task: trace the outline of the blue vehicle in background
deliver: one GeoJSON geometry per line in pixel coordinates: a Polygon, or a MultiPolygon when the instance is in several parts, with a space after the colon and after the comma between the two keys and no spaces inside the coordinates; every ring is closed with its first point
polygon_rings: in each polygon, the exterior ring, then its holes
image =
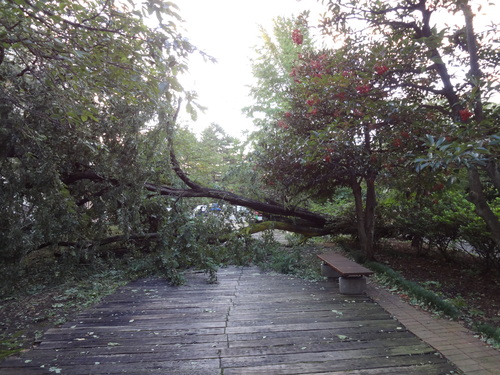
{"type": "Polygon", "coordinates": [[[194,212],[194,216],[201,216],[210,213],[219,213],[222,211],[222,207],[217,203],[210,203],[212,204],[204,205],[199,205],[195,207],[194,212]]]}

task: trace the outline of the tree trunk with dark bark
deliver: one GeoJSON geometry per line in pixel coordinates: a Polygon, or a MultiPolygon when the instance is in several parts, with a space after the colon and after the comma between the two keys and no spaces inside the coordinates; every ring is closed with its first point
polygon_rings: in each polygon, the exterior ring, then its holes
{"type": "Polygon", "coordinates": [[[479,172],[474,166],[470,166],[468,170],[469,189],[470,187],[469,199],[475,206],[475,211],[486,223],[491,233],[491,237],[498,247],[500,248],[500,222],[498,218],[489,206],[483,191],[482,185],[479,172]]]}
{"type": "Polygon", "coordinates": [[[365,249],[365,255],[368,260],[374,260],[375,256],[374,243],[375,221],[376,196],[375,187],[375,176],[369,176],[366,180],[366,191],[365,224],[365,229],[366,233],[367,241],[365,249]]]}

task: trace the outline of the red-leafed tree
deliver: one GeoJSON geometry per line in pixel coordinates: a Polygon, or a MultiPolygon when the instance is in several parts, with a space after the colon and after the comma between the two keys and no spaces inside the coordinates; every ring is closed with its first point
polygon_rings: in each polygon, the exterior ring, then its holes
{"type": "Polygon", "coordinates": [[[412,109],[411,118],[424,111],[429,114],[427,123],[433,123],[436,130],[429,131],[425,139],[427,154],[416,160],[417,171],[428,166],[439,170],[466,170],[468,175],[469,200],[474,203],[476,212],[486,224],[495,243],[500,249],[500,218],[494,212],[492,204],[500,195],[499,139],[500,112],[497,97],[499,86],[498,25],[493,22],[487,23],[488,13],[497,11],[491,3],[462,0],[458,1],[412,0],[408,1],[329,1],[327,5],[330,13],[323,21],[323,30],[335,38],[351,35],[370,35],[370,42],[364,44],[365,50],[373,50],[378,46],[383,46],[384,57],[392,61],[393,69],[400,73],[394,84],[395,93],[404,99],[404,107],[412,109]],[[487,5],[491,9],[482,9],[487,5]]]}
{"type": "Polygon", "coordinates": [[[393,82],[399,79],[399,73],[391,61],[375,51],[364,52],[348,41],[345,46],[334,51],[329,50],[299,54],[290,74],[295,80],[289,92],[291,110],[284,112],[276,121],[276,131],[260,143],[262,154],[260,164],[265,172],[264,178],[268,183],[279,180],[296,194],[306,192],[313,196],[331,196],[339,186],[348,186],[352,191],[355,204],[358,237],[367,258],[374,258],[373,247],[376,203],[375,182],[381,171],[387,173],[406,161],[404,156],[414,152],[420,143],[417,139],[425,133],[422,125],[429,114],[425,111],[410,113],[408,108],[401,105],[401,100],[393,89],[393,82]]]}
{"type": "MultiPolygon", "coordinates": [[[[447,2],[420,0],[403,2],[333,1],[328,2],[328,16],[323,21],[323,31],[331,36],[335,44],[332,49],[322,51],[306,50],[299,54],[295,65],[289,72],[295,82],[287,88],[287,101],[280,114],[269,120],[275,124],[275,129],[264,133],[257,149],[266,180],[275,186],[280,180],[282,190],[289,196],[305,193],[318,196],[330,196],[339,185],[349,186],[352,190],[356,207],[358,234],[367,258],[373,258],[373,234],[376,202],[375,183],[378,176],[390,177],[395,168],[407,163],[416,175],[423,167],[467,167],[469,174],[470,200],[475,203],[477,213],[485,220],[497,244],[500,231],[497,218],[489,206],[484,190],[490,184],[498,189],[498,138],[498,105],[487,101],[498,86],[495,82],[497,56],[494,52],[494,26],[480,34],[474,32],[472,8],[467,1],[447,2]],[[457,27],[438,29],[444,15],[459,16],[457,27]],[[427,157],[415,158],[428,152],[427,157]]],[[[292,32],[289,39],[300,45],[299,32],[292,32]]]]}

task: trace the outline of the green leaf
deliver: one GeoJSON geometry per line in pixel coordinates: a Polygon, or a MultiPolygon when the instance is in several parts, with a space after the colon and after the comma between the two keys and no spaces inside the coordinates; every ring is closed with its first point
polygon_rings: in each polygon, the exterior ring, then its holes
{"type": "Polygon", "coordinates": [[[440,137],[436,142],[435,146],[438,147],[446,140],[445,137],[440,137]]]}
{"type": "Polygon", "coordinates": [[[158,86],[161,95],[162,94],[164,93],[169,89],[170,85],[168,81],[162,81],[164,82],[160,82],[158,86]]]}
{"type": "Polygon", "coordinates": [[[430,134],[426,134],[426,144],[429,146],[433,146],[435,143],[434,137],[430,134]]]}

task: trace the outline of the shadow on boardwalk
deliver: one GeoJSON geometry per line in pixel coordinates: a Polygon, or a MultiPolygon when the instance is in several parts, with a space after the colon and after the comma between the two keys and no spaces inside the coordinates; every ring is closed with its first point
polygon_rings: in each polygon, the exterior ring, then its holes
{"type": "Polygon", "coordinates": [[[40,345],[18,358],[9,358],[0,364],[0,374],[160,374],[207,375],[260,374],[441,374],[458,373],[456,369],[436,351],[415,336],[367,296],[340,296],[336,283],[315,283],[289,277],[261,272],[256,268],[242,268],[230,267],[218,271],[219,284],[207,284],[205,275],[201,273],[188,274],[186,286],[174,287],[159,279],[139,280],[121,288],[98,305],[78,316],[77,320],[47,331],[40,345]]]}

